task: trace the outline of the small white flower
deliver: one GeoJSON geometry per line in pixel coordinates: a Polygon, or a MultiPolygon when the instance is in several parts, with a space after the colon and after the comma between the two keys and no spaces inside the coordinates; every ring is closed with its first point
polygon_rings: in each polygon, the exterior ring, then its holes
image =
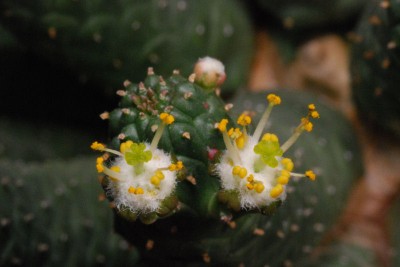
{"type": "Polygon", "coordinates": [[[273,107],[281,103],[281,99],[273,94],[266,96],[269,104],[254,132],[253,136],[247,135],[247,127],[251,122],[251,117],[244,113],[238,118],[237,123],[243,127],[242,129],[236,128],[227,129],[228,120],[224,119],[216,126],[222,133],[227,150],[223,154],[220,162],[217,166],[217,171],[220,177],[223,190],[232,192],[236,192],[239,198],[241,208],[248,209],[263,208],[278,200],[285,200],[286,196],[286,186],[291,176],[300,177],[307,177],[315,181],[315,175],[312,171],[308,171],[304,174],[292,173],[294,165],[291,159],[283,157],[284,152],[292,146],[303,131],[312,131],[312,124],[309,118],[318,118],[319,115],[313,104],[308,105],[309,111],[307,116],[301,120],[300,124],[296,129],[293,135],[281,146],[276,135],[268,133],[264,134],[261,139],[262,131],[267,123],[269,117],[273,107]]]}
{"type": "Polygon", "coordinates": [[[97,158],[97,171],[105,174],[111,179],[107,189],[108,193],[111,194],[118,209],[128,209],[136,213],[150,213],[158,210],[162,201],[173,194],[176,184],[176,172],[183,168],[182,162],[172,163],[171,157],[168,153],[156,148],[164,130],[165,126],[174,122],[174,117],[166,113],[162,113],[160,116],[162,123],[158,128],[151,144],[145,143],[135,143],[131,141],[127,141],[121,144],[120,151],[109,149],[102,144],[95,142],[91,145],[92,149],[107,152],[117,156],[110,164],[104,164],[104,157],[97,158]]]}

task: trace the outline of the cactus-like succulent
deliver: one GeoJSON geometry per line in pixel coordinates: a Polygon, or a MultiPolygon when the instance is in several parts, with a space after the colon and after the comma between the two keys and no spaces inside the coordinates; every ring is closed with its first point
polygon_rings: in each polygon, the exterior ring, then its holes
{"type": "Polygon", "coordinates": [[[205,54],[223,59],[229,66],[226,71],[231,78],[225,85],[225,89],[232,90],[245,83],[251,58],[252,46],[252,29],[247,14],[238,0],[212,0],[200,1],[192,0],[108,1],[72,1],[68,0],[56,1],[39,0],[34,2],[27,0],[17,2],[6,0],[1,3],[2,14],[0,20],[9,31],[16,36],[26,49],[53,62],[61,62],[70,71],[77,73],[82,80],[89,81],[105,88],[114,88],[128,76],[138,81],[149,65],[153,66],[163,73],[175,68],[190,70],[194,61],[205,54]]]}
{"type": "Polygon", "coordinates": [[[357,146],[349,126],[342,117],[316,100],[303,94],[300,98],[283,92],[282,105],[270,117],[273,128],[266,122],[273,107],[280,103],[281,98],[274,94],[268,95],[269,107],[264,94],[247,95],[242,93],[235,99],[233,117],[239,117],[237,124],[231,120],[227,111],[232,105],[225,105],[218,97],[215,91],[198,85],[193,75],[188,80],[175,71],[170,78],[160,78],[151,68],[143,83],[136,84],[126,81],[124,89],[117,92],[121,99],[118,109],[100,115],[109,120],[111,140],[108,146],[94,142],[91,147],[106,153],[96,161],[98,171],[105,173],[102,183],[110,200],[115,204],[115,229],[141,251],[141,262],[146,265],[169,264],[176,266],[196,266],[206,264],[233,266],[243,263],[247,266],[279,266],[304,260],[335,221],[343,206],[352,181],[359,175],[360,169],[357,146]],[[311,118],[319,117],[316,106],[322,115],[314,131],[298,139],[301,132],[312,128],[311,118]],[[303,181],[300,177],[316,178],[314,172],[308,171],[305,166],[314,168],[315,173],[322,177],[312,183],[303,181]],[[140,204],[143,197],[152,197],[155,205],[151,208],[140,204]],[[250,120],[261,122],[253,134],[250,120]],[[266,110],[263,117],[250,117],[254,112],[261,113],[260,108],[266,110]],[[158,193],[171,188],[170,192],[157,199],[158,193]],[[276,136],[289,141],[280,146],[276,136]],[[131,158],[128,154],[136,153],[141,162],[131,158]],[[298,169],[305,174],[291,174],[293,168],[298,169]],[[236,164],[235,160],[249,161],[247,165],[236,164]],[[298,119],[302,112],[305,116],[299,126],[298,119]],[[122,205],[121,194],[129,200],[122,205]],[[259,140],[266,127],[269,133],[259,140]],[[238,160],[234,154],[238,152],[242,158],[238,160]],[[164,183],[167,178],[175,183],[164,183]],[[281,156],[287,150],[289,155],[281,156]]]}
{"type": "MultiPolygon", "coordinates": [[[[93,185],[93,179],[96,175],[96,170],[87,167],[95,159],[91,156],[64,160],[54,160],[49,159],[45,162],[25,162],[21,159],[0,159],[0,166],[0,229],[0,266],[126,266],[127,261],[134,266],[138,259],[138,252],[112,231],[112,216],[107,212],[108,204],[101,189],[93,185]]],[[[32,141],[36,140],[31,136],[32,141]]]]}
{"type": "Polygon", "coordinates": [[[399,43],[400,33],[398,29],[400,15],[399,11],[400,5],[398,1],[371,1],[366,10],[355,34],[353,37],[352,58],[353,93],[360,119],[369,127],[376,130],[380,133],[386,133],[400,141],[400,94],[398,88],[400,80],[398,73],[400,68],[399,62],[400,52],[399,43]]]}

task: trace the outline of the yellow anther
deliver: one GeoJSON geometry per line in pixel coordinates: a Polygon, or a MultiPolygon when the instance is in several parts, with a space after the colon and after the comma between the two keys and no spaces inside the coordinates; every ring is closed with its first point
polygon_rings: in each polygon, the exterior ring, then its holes
{"type": "Polygon", "coordinates": [[[281,102],[281,98],[278,96],[274,94],[269,94],[267,97],[268,102],[271,104],[275,105],[279,105],[281,102]]]}
{"type": "Polygon", "coordinates": [[[178,161],[176,164],[176,170],[180,170],[183,169],[184,166],[182,161],[178,161]]]}
{"type": "Polygon", "coordinates": [[[286,170],[282,170],[281,172],[281,176],[288,177],[289,178],[291,176],[290,172],[286,170]]]}
{"type": "Polygon", "coordinates": [[[259,182],[254,185],[254,189],[257,193],[261,193],[263,192],[265,188],[263,184],[260,182],[259,182]]]}
{"type": "Polygon", "coordinates": [[[163,175],[162,171],[159,171],[159,170],[155,172],[155,176],[161,180],[165,178],[164,173],[163,175]]]}
{"type": "Polygon", "coordinates": [[[99,174],[100,173],[104,171],[104,165],[103,167],[102,163],[98,163],[97,165],[96,163],[96,168],[99,174]]]}
{"type": "Polygon", "coordinates": [[[304,128],[307,132],[311,132],[313,128],[313,124],[311,122],[307,122],[304,126],[304,128]]]}
{"type": "Polygon", "coordinates": [[[246,140],[244,135],[242,135],[235,140],[236,144],[236,146],[240,149],[242,149],[243,148],[245,144],[245,140],[246,140]]]}
{"type": "Polygon", "coordinates": [[[267,141],[277,142],[279,141],[278,137],[274,134],[267,133],[263,135],[262,140],[267,141]]]}
{"type": "Polygon", "coordinates": [[[247,169],[245,168],[241,168],[238,174],[240,178],[245,178],[247,174],[247,169]]]}
{"type": "Polygon", "coordinates": [[[168,125],[173,123],[175,120],[174,116],[167,113],[161,113],[160,116],[159,116],[163,123],[168,125]]]}
{"type": "Polygon", "coordinates": [[[128,189],[128,192],[132,194],[135,194],[136,190],[134,187],[130,186],[128,189]]]}
{"type": "Polygon", "coordinates": [[[283,186],[281,184],[277,184],[276,186],[272,188],[270,192],[270,196],[273,198],[277,198],[281,193],[282,195],[283,190],[283,186]]]}
{"type": "Polygon", "coordinates": [[[97,141],[93,142],[91,145],[91,149],[96,150],[103,151],[105,149],[105,145],[102,144],[97,142],[97,141]]]}
{"type": "Polygon", "coordinates": [[[315,174],[312,170],[309,170],[305,172],[305,176],[309,178],[310,180],[314,181],[316,179],[316,175],[315,174]]]}
{"type": "Polygon", "coordinates": [[[229,136],[233,139],[240,138],[238,137],[242,136],[242,133],[240,129],[238,128],[230,128],[228,132],[228,136],[229,136]]]}
{"type": "Polygon", "coordinates": [[[252,182],[254,181],[254,177],[251,173],[247,178],[247,181],[251,183],[252,182]]]}
{"type": "Polygon", "coordinates": [[[289,158],[283,158],[281,161],[281,163],[284,169],[290,172],[293,170],[294,166],[294,165],[293,161],[289,158]]]}
{"type": "Polygon", "coordinates": [[[140,195],[140,194],[144,194],[144,190],[142,188],[138,187],[135,192],[135,194],[140,195]]]}
{"type": "Polygon", "coordinates": [[[120,171],[120,166],[114,165],[116,166],[112,166],[110,169],[115,172],[119,173],[120,171]]]}
{"type": "Polygon", "coordinates": [[[320,118],[320,116],[318,112],[316,111],[311,111],[310,114],[311,117],[315,119],[318,118],[320,118]]]}
{"type": "Polygon", "coordinates": [[[247,183],[246,186],[249,190],[253,190],[254,189],[254,185],[250,183],[247,183]]]}
{"type": "Polygon", "coordinates": [[[170,171],[176,171],[177,170],[177,166],[175,164],[171,164],[171,166],[170,164],[168,168],[169,170],[170,171]]]}
{"type": "Polygon", "coordinates": [[[241,167],[239,166],[234,166],[232,170],[232,174],[235,175],[239,175],[239,173],[241,169],[241,167]]]}
{"type": "Polygon", "coordinates": [[[226,131],[226,127],[228,123],[228,120],[227,119],[223,119],[218,123],[217,127],[221,132],[225,132],[226,131]]]}
{"type": "Polygon", "coordinates": [[[104,158],[102,157],[98,157],[96,160],[96,164],[102,164],[104,162],[104,158]]]}
{"type": "Polygon", "coordinates": [[[289,177],[285,176],[281,175],[283,176],[279,176],[277,180],[278,184],[285,185],[289,182],[289,177]]]}
{"type": "Polygon", "coordinates": [[[158,178],[155,174],[154,176],[152,176],[150,180],[151,184],[156,185],[154,186],[158,186],[159,185],[161,181],[160,182],[159,176],[158,178]]]}
{"type": "Polygon", "coordinates": [[[125,153],[125,151],[131,147],[134,142],[130,140],[127,141],[122,143],[121,143],[120,147],[120,151],[121,153],[125,153]]]}
{"type": "Polygon", "coordinates": [[[309,104],[308,107],[309,111],[313,111],[317,109],[316,108],[314,104],[309,104]]]}
{"type": "Polygon", "coordinates": [[[250,124],[251,122],[251,117],[245,113],[244,113],[240,115],[237,121],[238,124],[242,126],[246,126],[250,124]]]}

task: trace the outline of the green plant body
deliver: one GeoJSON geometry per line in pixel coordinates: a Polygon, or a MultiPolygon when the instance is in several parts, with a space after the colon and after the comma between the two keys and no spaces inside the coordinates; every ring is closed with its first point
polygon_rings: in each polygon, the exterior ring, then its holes
{"type": "Polygon", "coordinates": [[[398,89],[399,79],[398,71],[400,67],[399,62],[400,50],[399,46],[400,34],[399,30],[400,8],[400,4],[395,1],[371,1],[365,12],[354,36],[354,42],[352,48],[352,60],[353,94],[358,111],[359,116],[363,123],[373,132],[385,133],[391,137],[400,140],[400,94],[398,89]]]}
{"type": "Polygon", "coordinates": [[[200,57],[208,55],[222,59],[229,67],[226,71],[231,78],[224,88],[230,92],[246,82],[252,49],[252,29],[246,13],[239,2],[230,0],[206,1],[185,0],[117,1],[96,0],[74,1],[67,0],[57,1],[42,0],[38,1],[2,1],[3,11],[0,17],[2,23],[18,40],[27,50],[49,60],[63,65],[69,71],[76,72],[82,81],[87,81],[97,84],[99,88],[117,88],[126,77],[132,77],[136,80],[140,79],[148,66],[153,66],[164,74],[171,69],[192,69],[193,63],[200,57]]]}
{"type": "MultiPolygon", "coordinates": [[[[103,179],[102,184],[109,193],[110,200],[115,202],[115,191],[110,191],[110,184],[120,184],[126,176],[122,176],[123,165],[118,157],[126,157],[126,147],[131,147],[130,140],[135,143],[154,142],[159,128],[163,129],[162,135],[157,143],[157,147],[173,154],[173,162],[182,161],[186,172],[183,177],[179,174],[173,201],[169,198],[160,204],[161,209],[154,212],[133,212],[120,206],[115,209],[115,230],[139,249],[142,263],[147,266],[156,266],[162,263],[177,266],[201,266],[207,264],[218,266],[236,266],[242,262],[246,266],[280,266],[304,261],[319,243],[341,212],[353,182],[362,173],[357,143],[350,126],[342,116],[311,96],[280,91],[284,105],[276,107],[271,116],[272,127],[268,124],[264,127],[284,140],[291,138],[293,128],[309,103],[315,103],[321,115],[321,119],[315,122],[315,131],[305,134],[288,151],[298,170],[305,171],[307,167],[313,166],[318,176],[314,183],[301,178],[293,178],[287,188],[287,200],[274,202],[263,209],[238,209],[231,205],[227,208],[220,197],[220,182],[213,166],[219,159],[211,157],[210,150],[216,152],[225,149],[221,134],[216,128],[222,128],[223,119],[230,119],[225,109],[232,106],[221,103],[214,91],[204,90],[193,82],[193,76],[186,80],[176,72],[169,78],[161,79],[151,69],[143,83],[135,84],[125,81],[125,89],[117,92],[121,96],[120,107],[101,116],[109,119],[111,140],[109,148],[95,142],[91,148],[117,155],[117,159],[100,158],[98,168],[106,174],[110,174],[103,179]],[[120,171],[111,172],[112,168],[122,166],[120,171]]],[[[252,118],[257,122],[267,105],[266,94],[254,94],[242,93],[235,98],[230,115],[235,118],[244,110],[258,114],[252,118]]],[[[125,194],[143,194],[142,189],[125,187],[125,194]]],[[[144,151],[152,151],[153,159],[156,152],[149,144],[142,147],[144,151]]]]}

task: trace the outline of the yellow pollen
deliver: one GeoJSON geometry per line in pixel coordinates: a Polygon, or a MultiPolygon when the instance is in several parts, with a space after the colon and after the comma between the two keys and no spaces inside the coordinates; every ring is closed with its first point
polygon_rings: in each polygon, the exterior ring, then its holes
{"type": "Polygon", "coordinates": [[[104,162],[104,158],[102,157],[98,157],[96,160],[96,164],[102,164],[104,162]]]}
{"type": "Polygon", "coordinates": [[[294,166],[294,165],[293,161],[289,158],[284,158],[281,160],[281,164],[282,164],[284,169],[290,172],[293,170],[294,166]]]}
{"type": "Polygon", "coordinates": [[[219,123],[217,127],[221,132],[225,132],[226,130],[226,128],[228,121],[227,119],[222,119],[219,123]]]}
{"type": "Polygon", "coordinates": [[[236,146],[240,149],[242,149],[244,147],[245,143],[245,137],[246,136],[242,135],[236,139],[235,142],[236,142],[236,146]]]}
{"type": "Polygon", "coordinates": [[[267,141],[278,142],[278,137],[274,134],[267,133],[263,135],[262,140],[267,141]]]}
{"type": "Polygon", "coordinates": [[[178,161],[176,164],[176,169],[179,170],[183,169],[184,166],[182,161],[178,161]]]}
{"type": "Polygon", "coordinates": [[[238,138],[243,135],[242,134],[242,133],[240,129],[238,128],[231,128],[228,132],[228,137],[229,135],[232,139],[236,139],[238,138]]]}
{"type": "Polygon", "coordinates": [[[307,132],[311,132],[313,128],[313,124],[311,122],[307,122],[304,126],[304,128],[307,132]]]}
{"type": "Polygon", "coordinates": [[[120,171],[120,167],[116,165],[114,167],[113,165],[110,169],[115,172],[119,173],[120,171]]]}
{"type": "Polygon", "coordinates": [[[257,193],[261,193],[263,192],[265,188],[263,184],[260,182],[259,182],[254,185],[254,189],[257,193]]]}
{"type": "Polygon", "coordinates": [[[96,167],[99,174],[100,173],[104,171],[104,165],[103,167],[102,163],[98,163],[97,165],[96,163],[96,167]]]}
{"type": "Polygon", "coordinates": [[[175,164],[171,164],[170,166],[169,164],[168,170],[171,171],[176,171],[177,170],[177,166],[175,164]]]}
{"type": "Polygon", "coordinates": [[[155,176],[161,180],[165,178],[164,173],[163,175],[162,171],[159,171],[159,170],[155,172],[155,176]]]}
{"type": "Polygon", "coordinates": [[[158,178],[155,174],[154,176],[152,176],[150,180],[151,184],[156,185],[154,186],[158,186],[159,185],[161,181],[160,182],[159,176],[158,178]]]}
{"type": "Polygon", "coordinates": [[[232,174],[235,175],[239,175],[239,173],[241,169],[241,167],[239,166],[234,166],[232,170],[232,174]]]}
{"type": "Polygon", "coordinates": [[[254,181],[254,177],[251,173],[247,178],[247,181],[251,183],[252,182],[254,181]]]}
{"type": "Polygon", "coordinates": [[[318,112],[317,111],[313,111],[310,113],[311,117],[315,119],[316,118],[320,118],[320,116],[318,112]]]}
{"type": "Polygon", "coordinates": [[[268,102],[271,104],[275,105],[279,105],[281,102],[281,98],[278,96],[274,94],[269,94],[267,97],[268,102]]]}
{"type": "Polygon", "coordinates": [[[270,196],[273,198],[277,198],[281,193],[282,195],[283,190],[283,186],[281,184],[277,184],[276,186],[272,188],[270,192],[270,196]]]}
{"type": "Polygon", "coordinates": [[[314,181],[316,179],[316,175],[315,174],[312,170],[309,170],[305,172],[305,176],[309,178],[310,180],[314,181]]]}
{"type": "Polygon", "coordinates": [[[160,116],[159,116],[163,123],[167,125],[172,124],[175,120],[174,116],[167,113],[161,113],[160,116]]]}
{"type": "Polygon", "coordinates": [[[135,194],[136,190],[134,187],[130,186],[128,190],[129,193],[134,194],[135,194]]]}
{"type": "Polygon", "coordinates": [[[286,185],[289,181],[289,177],[285,176],[281,175],[283,176],[278,177],[277,182],[279,183],[277,184],[286,185]]]}
{"type": "Polygon", "coordinates": [[[249,116],[245,113],[244,113],[240,115],[237,121],[238,124],[242,126],[246,126],[250,124],[251,122],[251,117],[249,116]]]}
{"type": "Polygon", "coordinates": [[[144,190],[142,188],[138,187],[135,192],[135,194],[139,195],[144,194],[144,190]]]}
{"type": "Polygon", "coordinates": [[[105,145],[102,144],[97,142],[98,141],[93,142],[91,145],[91,149],[96,150],[97,150],[101,151],[105,149],[105,145]]]}
{"type": "Polygon", "coordinates": [[[245,178],[247,174],[247,169],[245,168],[241,168],[238,175],[239,175],[240,178],[245,178]]]}
{"type": "Polygon", "coordinates": [[[317,109],[316,108],[314,104],[309,104],[308,107],[309,111],[313,111],[317,109]]]}
{"type": "Polygon", "coordinates": [[[120,147],[120,151],[121,153],[125,153],[125,151],[131,147],[134,142],[133,142],[130,140],[128,140],[128,141],[121,143],[120,147]]]}
{"type": "Polygon", "coordinates": [[[246,186],[249,190],[253,190],[254,189],[254,185],[250,183],[247,183],[246,186]]]}

